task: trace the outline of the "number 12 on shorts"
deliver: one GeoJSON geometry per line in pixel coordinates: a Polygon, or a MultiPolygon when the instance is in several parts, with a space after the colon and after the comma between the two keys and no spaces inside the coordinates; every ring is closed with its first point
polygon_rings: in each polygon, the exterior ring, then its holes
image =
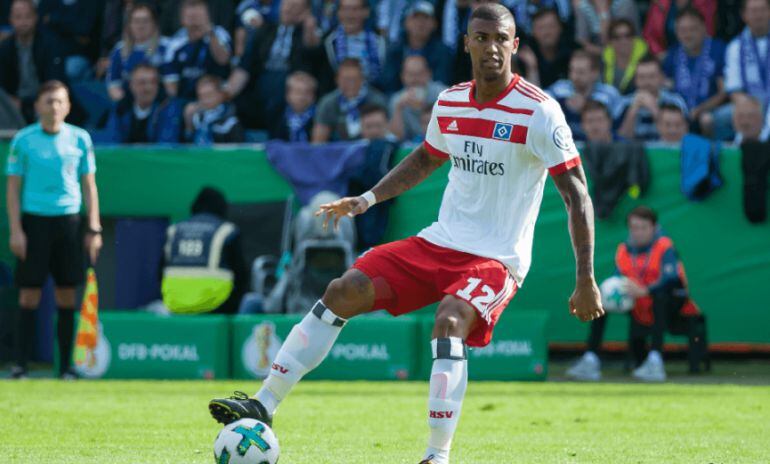
{"type": "Polygon", "coordinates": [[[457,291],[456,295],[467,301],[477,309],[485,316],[489,305],[498,296],[492,288],[485,284],[480,288],[484,295],[473,296],[474,291],[482,284],[482,279],[479,278],[469,277],[467,286],[457,291]]]}

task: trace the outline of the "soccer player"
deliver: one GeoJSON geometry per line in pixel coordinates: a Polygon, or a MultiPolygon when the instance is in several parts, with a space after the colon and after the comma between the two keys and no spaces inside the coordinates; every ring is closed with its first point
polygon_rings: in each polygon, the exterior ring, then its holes
{"type": "Polygon", "coordinates": [[[64,84],[58,81],[49,81],[40,86],[35,106],[40,121],[18,132],[12,141],[6,169],[7,179],[7,211],[10,228],[10,249],[17,258],[16,279],[19,287],[20,323],[16,335],[16,363],[10,375],[14,378],[27,377],[26,364],[31,353],[35,330],[35,313],[41,298],[41,290],[49,273],[53,275],[56,286],[55,298],[58,309],[57,322],[57,335],[60,359],[59,376],[64,379],[72,379],[76,375],[69,369],[74,335],[75,288],[84,281],[83,243],[93,264],[102,245],[93,148],[89,134],[84,130],[63,122],[70,111],[69,94],[64,84]],[[81,242],[81,204],[84,196],[88,212],[85,241],[81,242]]]}
{"type": "Polygon", "coordinates": [[[450,445],[457,425],[467,384],[467,346],[482,347],[489,343],[496,322],[528,272],[535,224],[547,175],[551,174],[567,206],[570,232],[577,262],[576,288],[569,301],[569,311],[582,321],[590,321],[604,314],[593,273],[593,211],[580,162],[567,122],[557,102],[511,71],[511,59],[519,44],[512,14],[500,4],[484,4],[472,12],[464,45],[470,54],[475,80],[442,91],[434,107],[424,144],[420,145],[371,190],[359,197],[349,197],[322,206],[319,212],[336,225],[342,216],[362,214],[377,202],[388,200],[417,185],[446,161],[452,164],[437,221],[414,237],[373,248],[358,259],[351,270],[330,283],[323,297],[289,334],[272,365],[271,372],[253,399],[238,391],[232,398],[211,400],[209,407],[215,419],[225,424],[247,416],[270,423],[276,408],[302,376],[320,364],[350,317],[381,308],[397,316],[439,301],[431,342],[434,361],[430,379],[428,420],[430,433],[422,464],[448,464],[450,445]]]}

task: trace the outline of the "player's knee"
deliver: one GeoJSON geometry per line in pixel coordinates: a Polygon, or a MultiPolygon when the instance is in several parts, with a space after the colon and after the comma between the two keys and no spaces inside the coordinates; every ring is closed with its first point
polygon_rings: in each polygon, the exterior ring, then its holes
{"type": "Polygon", "coordinates": [[[323,297],[323,303],[338,316],[347,319],[370,310],[374,301],[374,291],[370,280],[363,274],[359,270],[354,272],[349,272],[337,279],[335,279],[329,284],[323,297]]]}
{"type": "Polygon", "coordinates": [[[75,307],[76,301],[76,293],[74,288],[56,288],[55,291],[55,299],[56,303],[59,308],[67,308],[71,309],[75,307]]]}
{"type": "Polygon", "coordinates": [[[26,289],[22,288],[19,292],[19,304],[22,309],[29,310],[35,310],[39,305],[41,298],[41,289],[26,289]]]}
{"type": "Polygon", "coordinates": [[[465,338],[467,337],[475,321],[475,312],[467,303],[452,297],[448,297],[442,301],[436,313],[434,325],[434,338],[451,336],[465,338]]]}

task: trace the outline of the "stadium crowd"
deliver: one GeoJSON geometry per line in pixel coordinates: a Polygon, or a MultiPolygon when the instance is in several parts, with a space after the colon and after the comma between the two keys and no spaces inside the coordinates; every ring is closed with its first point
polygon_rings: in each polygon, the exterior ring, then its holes
{"type": "MultiPolygon", "coordinates": [[[[0,0],[0,128],[17,129],[35,120],[33,104],[41,84],[54,78],[69,84],[74,102],[71,121],[90,130],[96,143],[235,143],[276,139],[319,142],[362,138],[361,107],[381,107],[387,115],[387,138],[404,142],[421,142],[434,100],[443,89],[472,78],[462,39],[470,13],[482,0],[209,0],[159,0],[148,2],[125,0],[0,0]]],[[[770,1],[764,0],[502,0],[516,16],[521,45],[514,63],[517,72],[558,99],[579,142],[595,136],[608,140],[675,141],[688,131],[715,140],[741,142],[746,135],[765,141],[770,133],[770,55],[770,1]],[[667,134],[667,114],[676,124],[684,117],[685,125],[667,134]]]]}

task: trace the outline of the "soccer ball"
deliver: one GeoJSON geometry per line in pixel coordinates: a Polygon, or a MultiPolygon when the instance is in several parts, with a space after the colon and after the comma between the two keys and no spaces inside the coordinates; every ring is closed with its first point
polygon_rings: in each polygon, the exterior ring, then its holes
{"type": "Polygon", "coordinates": [[[277,464],[279,456],[279,443],[272,429],[267,425],[257,420],[246,418],[228,424],[219,432],[214,445],[214,456],[216,464],[277,464]]]}
{"type": "Polygon", "coordinates": [[[600,290],[603,308],[608,312],[625,313],[634,308],[635,299],[629,295],[626,290],[628,281],[627,277],[617,276],[612,276],[602,282],[600,286],[600,290]]]}

